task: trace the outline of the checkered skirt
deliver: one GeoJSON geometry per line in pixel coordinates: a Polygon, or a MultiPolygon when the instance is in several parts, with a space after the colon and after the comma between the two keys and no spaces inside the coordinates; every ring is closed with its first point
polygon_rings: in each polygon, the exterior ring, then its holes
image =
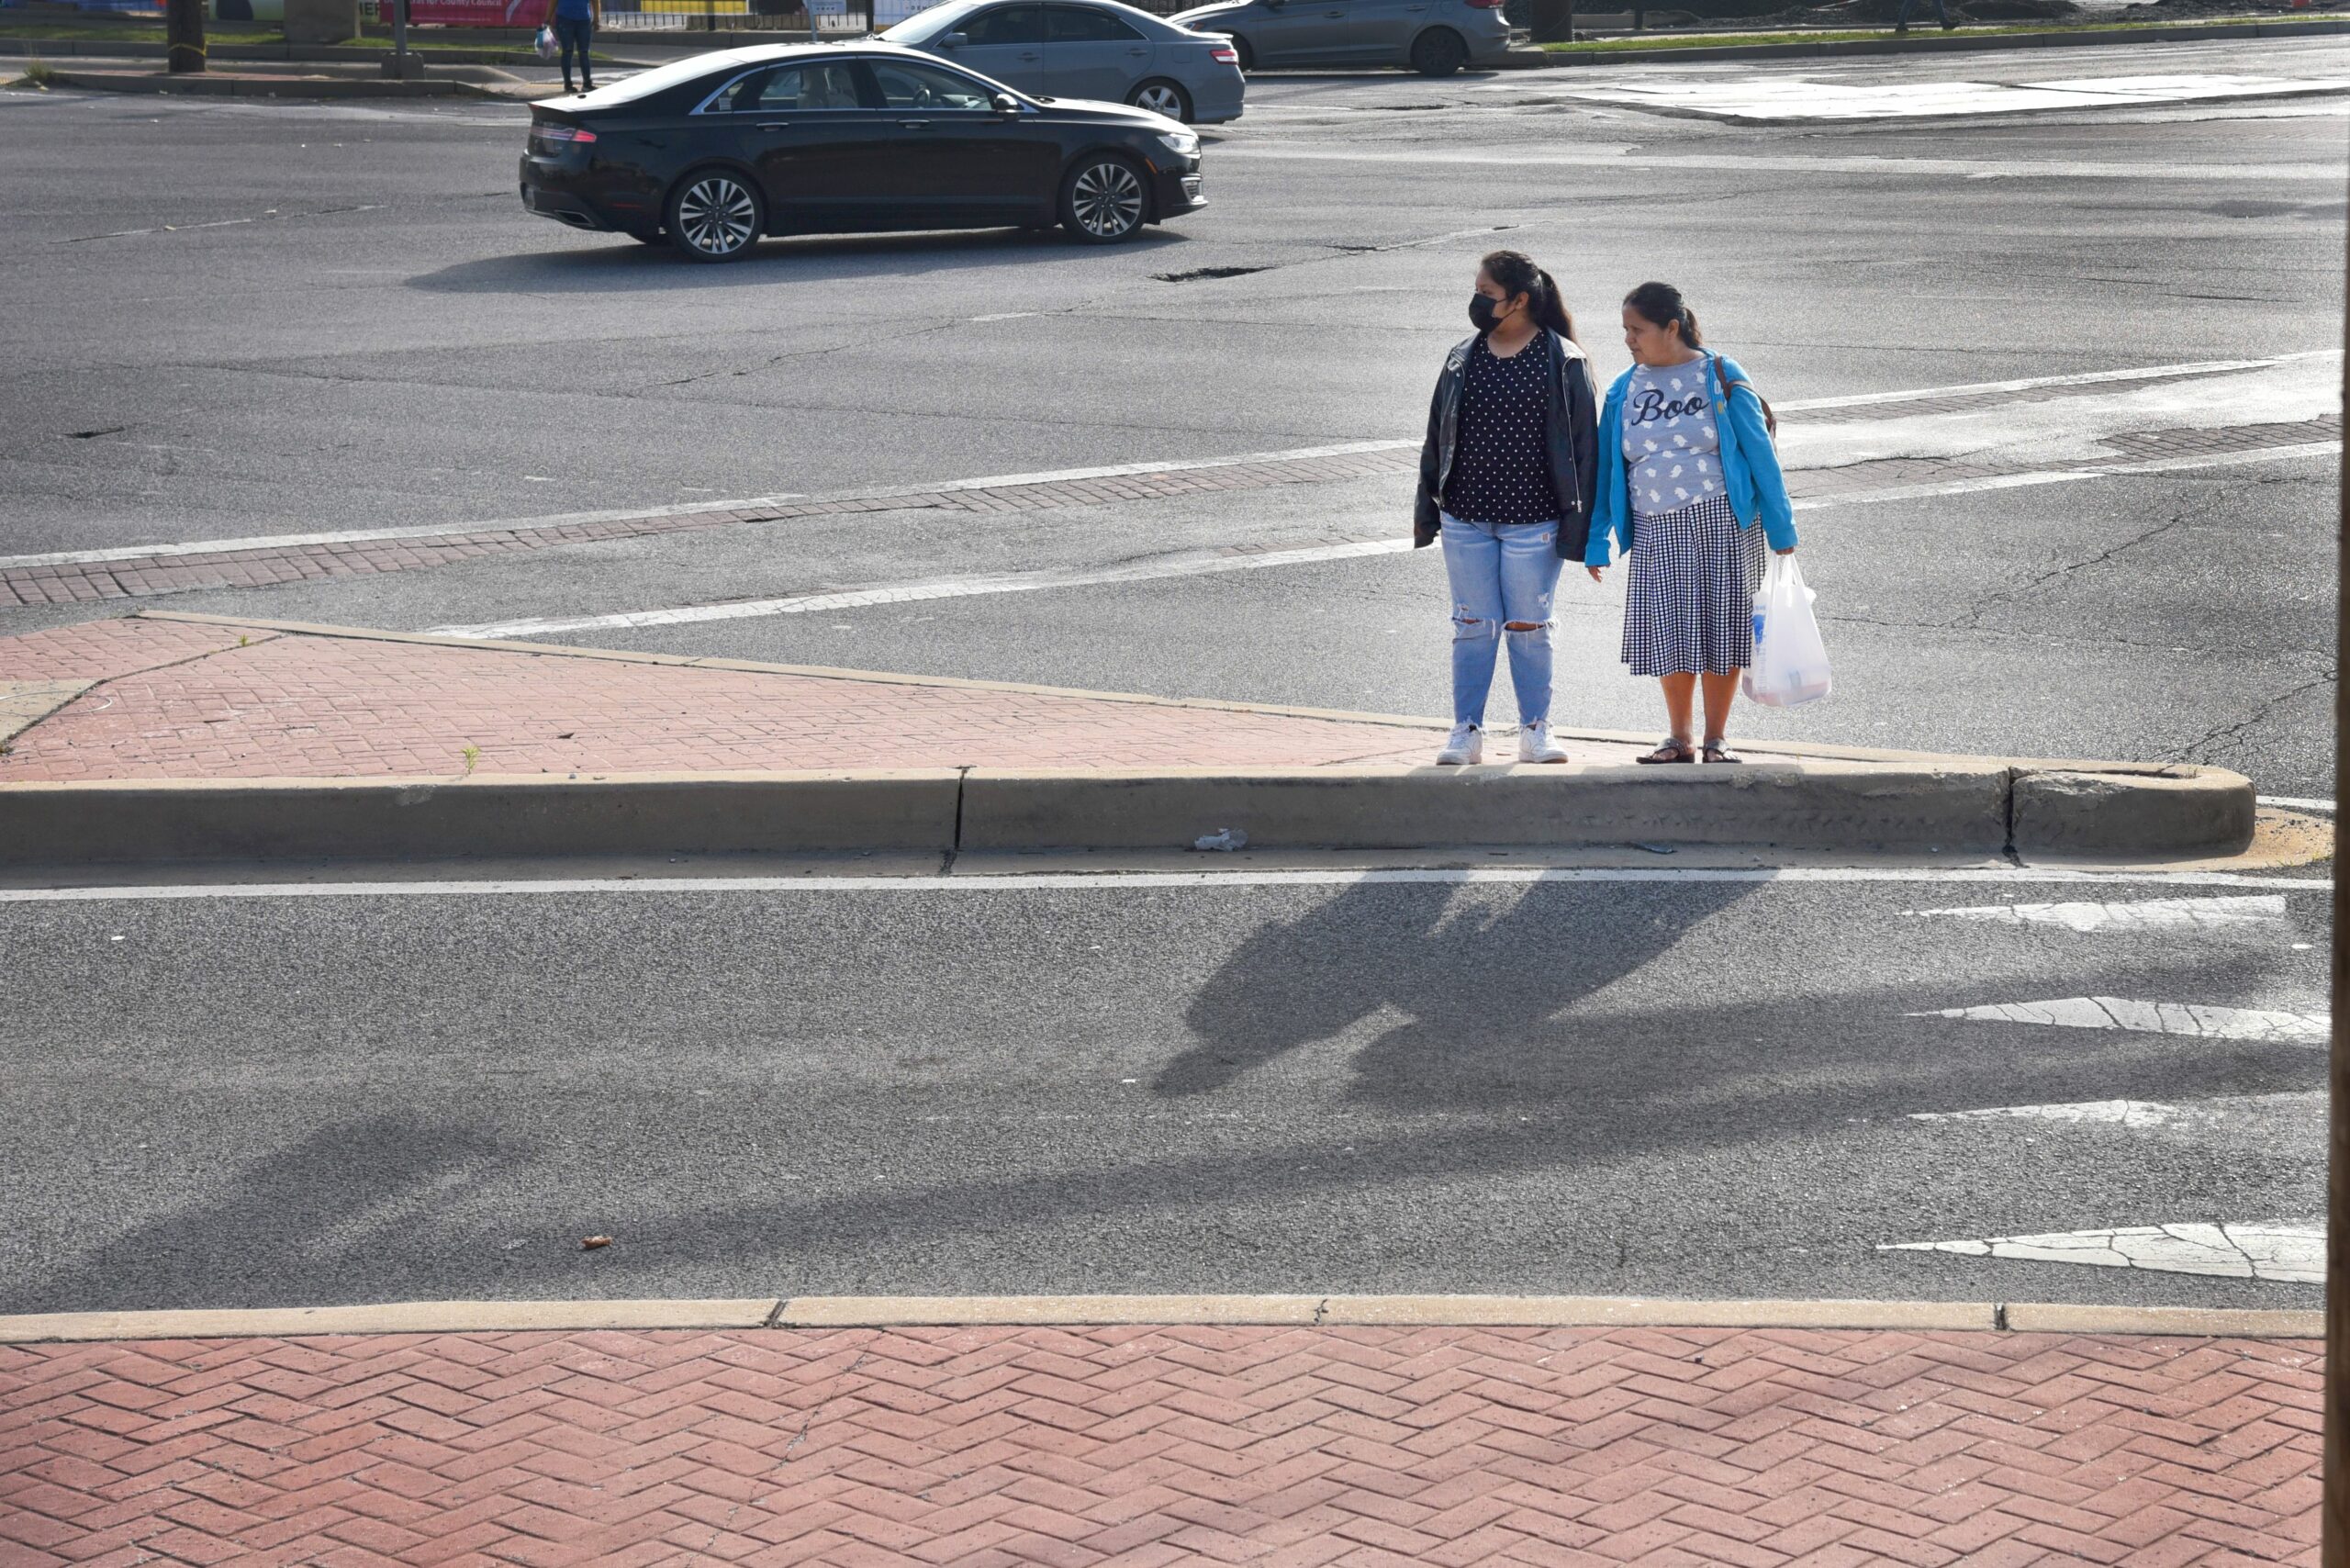
{"type": "Polygon", "coordinates": [[[1683,673],[1727,674],[1747,667],[1752,656],[1752,599],[1762,575],[1764,534],[1760,526],[1741,529],[1727,498],[1717,496],[1676,511],[1635,519],[1621,657],[1635,676],[1653,677],[1683,673]]]}

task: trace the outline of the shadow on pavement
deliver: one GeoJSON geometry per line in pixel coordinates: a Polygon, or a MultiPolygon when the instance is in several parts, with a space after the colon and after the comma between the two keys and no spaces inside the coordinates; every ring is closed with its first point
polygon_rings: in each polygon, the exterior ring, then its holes
{"type": "MultiPolygon", "coordinates": [[[[609,242],[593,249],[550,251],[483,258],[410,276],[407,287],[443,293],[644,292],[748,286],[763,283],[901,280],[946,273],[1021,267],[1064,257],[1074,260],[1099,252],[1070,241],[1058,230],[993,230],[907,234],[769,238],[741,261],[711,266],[692,262],[666,245],[645,245],[621,235],[595,236],[609,242]]],[[[1147,253],[1189,242],[1178,232],[1155,228],[1114,249],[1117,253],[1147,253]]]]}
{"type": "Polygon", "coordinates": [[[1751,895],[1762,883],[1682,883],[1662,896],[1634,884],[1596,885],[1564,900],[1533,888],[1497,915],[1454,904],[1455,886],[1360,885],[1292,921],[1270,923],[1245,940],[1200,989],[1185,1016],[1199,1043],[1165,1066],[1153,1084],[1160,1094],[1189,1095],[1215,1090],[1294,1049],[1328,1038],[1386,1008],[1407,1017],[1356,1055],[1355,1098],[1397,1109],[1487,1102],[1494,1092],[1538,1093],[1578,1051],[1575,1028],[1552,1022],[1561,1011],[1670,951],[1691,929],[1751,895]]]}

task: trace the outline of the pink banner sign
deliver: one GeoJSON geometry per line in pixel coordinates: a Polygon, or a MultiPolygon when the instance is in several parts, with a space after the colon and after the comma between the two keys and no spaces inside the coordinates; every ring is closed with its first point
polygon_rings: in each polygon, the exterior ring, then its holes
{"type": "Polygon", "coordinates": [[[507,28],[534,28],[545,21],[553,10],[549,0],[409,0],[409,20],[421,24],[507,28]]]}

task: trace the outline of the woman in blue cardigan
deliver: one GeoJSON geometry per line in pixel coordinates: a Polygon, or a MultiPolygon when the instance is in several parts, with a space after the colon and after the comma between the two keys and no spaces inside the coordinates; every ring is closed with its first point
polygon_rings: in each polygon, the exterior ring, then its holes
{"type": "Polygon", "coordinates": [[[1648,282],[1627,296],[1621,319],[1634,365],[1610,386],[1601,413],[1598,449],[1601,469],[1584,559],[1595,582],[1620,546],[1630,556],[1622,658],[1635,675],[1661,678],[1671,734],[1641,763],[1695,763],[1701,752],[1693,743],[1693,700],[1702,680],[1706,763],[1738,763],[1726,745],[1726,725],[1740,676],[1752,657],[1752,599],[1761,579],[1764,542],[1778,554],[1793,554],[1796,544],[1790,501],[1760,396],[1737,363],[1704,348],[1696,318],[1676,287],[1648,282]]]}

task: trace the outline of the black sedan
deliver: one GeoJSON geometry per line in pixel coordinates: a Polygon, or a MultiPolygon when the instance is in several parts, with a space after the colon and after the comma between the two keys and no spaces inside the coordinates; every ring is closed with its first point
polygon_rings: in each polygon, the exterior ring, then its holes
{"type": "Polygon", "coordinates": [[[625,232],[650,244],[666,238],[690,258],[717,263],[744,256],[763,235],[1062,224],[1080,241],[1110,243],[1203,206],[1198,137],[1179,123],[1147,110],[1109,104],[1024,95],[985,77],[902,48],[877,44],[761,46],[713,52],[644,72],[591,92],[537,103],[519,177],[525,209],[583,230],[625,232]]]}

